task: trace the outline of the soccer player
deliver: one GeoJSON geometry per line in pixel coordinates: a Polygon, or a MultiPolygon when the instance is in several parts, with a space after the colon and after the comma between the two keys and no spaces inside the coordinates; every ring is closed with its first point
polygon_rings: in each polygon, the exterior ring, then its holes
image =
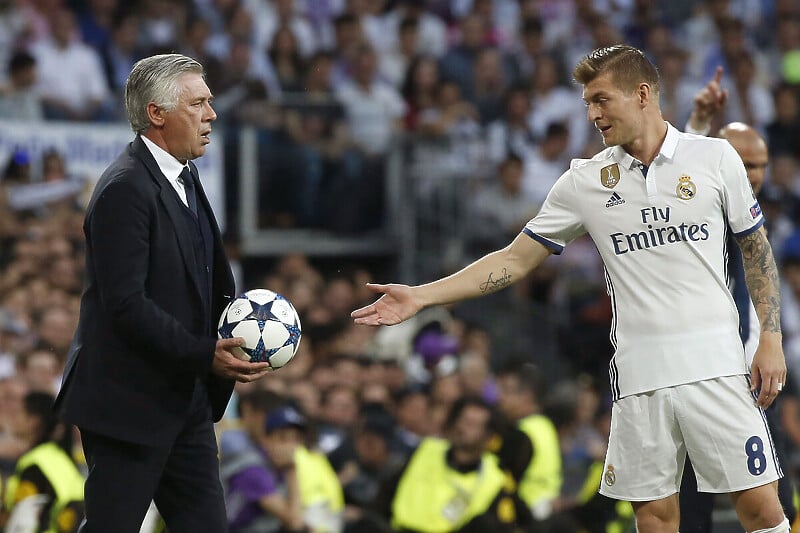
{"type": "Polygon", "coordinates": [[[582,86],[589,120],[601,134],[607,148],[588,160],[574,160],[551,190],[540,212],[506,248],[490,253],[453,275],[420,286],[370,284],[380,299],[351,313],[357,324],[389,325],[401,322],[428,306],[453,302],[497,291],[521,279],[552,253],[559,253],[567,243],[588,232],[603,258],[614,315],[610,337],[615,349],[609,369],[613,399],[611,431],[600,491],[604,496],[633,502],[639,533],[677,532],[679,521],[678,491],[687,452],[693,457],[700,490],[730,493],[740,521],[747,532],[786,533],[790,530],[774,489],[781,473],[762,411],[774,401],[787,376],[781,342],[778,273],[763,227],[764,218],[749,185],[741,158],[727,141],[684,134],[664,121],[659,107],[658,71],[640,50],[622,44],[595,50],[579,62],[572,74],[582,86]],[[726,241],[731,230],[742,251],[746,281],[758,315],[761,333],[751,369],[747,367],[739,335],[737,310],[726,282],[726,241]]]}

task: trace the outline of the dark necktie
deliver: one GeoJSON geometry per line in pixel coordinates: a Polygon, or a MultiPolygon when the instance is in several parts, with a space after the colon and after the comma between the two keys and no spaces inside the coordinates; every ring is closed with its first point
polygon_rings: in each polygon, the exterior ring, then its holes
{"type": "Polygon", "coordinates": [[[194,182],[192,175],[188,167],[184,167],[179,177],[183,184],[188,206],[196,218],[197,214],[196,196],[194,182]]]}

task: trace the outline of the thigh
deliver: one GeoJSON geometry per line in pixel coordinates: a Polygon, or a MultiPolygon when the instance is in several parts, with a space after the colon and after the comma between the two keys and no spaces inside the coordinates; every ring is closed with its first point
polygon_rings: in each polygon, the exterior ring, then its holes
{"type": "Polygon", "coordinates": [[[782,475],[763,410],[757,407],[746,376],[740,375],[717,378],[676,387],[676,406],[679,421],[697,478],[698,490],[705,492],[725,493],[743,490],[769,483],[776,480],[782,475]]]}
{"type": "Polygon", "coordinates": [[[712,529],[712,515],[714,500],[714,495],[698,491],[694,470],[689,459],[687,458],[684,469],[680,490],[679,500],[680,508],[680,533],[710,533],[712,529]]]}
{"type": "Polygon", "coordinates": [[[207,404],[190,416],[184,429],[178,436],[167,459],[163,475],[156,492],[155,503],[167,526],[170,533],[194,533],[200,531],[207,533],[221,533],[227,531],[227,520],[222,489],[219,477],[218,451],[210,408],[207,404]]]}
{"type": "Polygon", "coordinates": [[[86,519],[81,529],[81,533],[138,533],[158,483],[167,454],[167,450],[120,441],[81,429],[81,437],[88,468],[88,474],[84,492],[86,519]]]}
{"type": "Polygon", "coordinates": [[[678,492],[686,455],[681,433],[674,417],[670,389],[663,389],[647,393],[629,396],[616,401],[612,408],[611,430],[600,493],[612,498],[630,501],[650,501],[663,499],[678,492]]]}

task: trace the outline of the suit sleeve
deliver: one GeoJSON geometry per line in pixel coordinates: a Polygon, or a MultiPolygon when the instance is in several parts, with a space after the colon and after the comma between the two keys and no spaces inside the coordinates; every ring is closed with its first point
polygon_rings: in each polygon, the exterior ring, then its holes
{"type": "Polygon", "coordinates": [[[149,267],[151,249],[152,215],[151,210],[155,209],[155,197],[149,197],[133,184],[121,179],[109,183],[95,201],[87,225],[87,239],[92,250],[93,267],[102,304],[119,336],[136,346],[174,359],[184,368],[192,368],[199,372],[208,372],[213,359],[216,341],[213,337],[204,338],[193,335],[175,318],[148,297],[145,289],[149,267]]]}

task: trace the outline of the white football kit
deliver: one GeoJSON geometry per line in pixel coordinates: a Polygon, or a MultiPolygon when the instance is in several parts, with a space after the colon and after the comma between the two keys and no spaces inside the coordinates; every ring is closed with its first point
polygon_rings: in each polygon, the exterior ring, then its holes
{"type": "Polygon", "coordinates": [[[722,376],[748,373],[743,348],[738,332],[738,314],[727,283],[726,239],[729,226],[738,237],[757,230],[764,221],[740,158],[727,141],[681,133],[670,125],[662,148],[644,175],[639,162],[620,147],[610,147],[588,160],[575,160],[554,185],[539,214],[526,225],[523,231],[557,253],[569,242],[588,231],[603,260],[614,313],[611,336],[615,352],[609,367],[613,399],[670,386],[722,376]]]}
{"type": "Polygon", "coordinates": [[[700,490],[729,492],[767,483],[781,475],[761,413],[747,389],[748,366],[738,330],[739,320],[735,302],[728,287],[727,254],[728,231],[741,238],[758,229],[765,222],[740,158],[728,141],[682,133],[668,124],[667,136],[648,169],[620,147],[610,147],[587,160],[576,159],[554,185],[538,215],[526,224],[524,232],[556,253],[584,232],[591,236],[603,260],[613,312],[611,340],[615,350],[608,369],[615,403],[602,494],[629,500],[655,500],[678,491],[687,445],[696,469],[700,490]],[[700,435],[710,420],[698,410],[686,407],[696,402],[724,409],[744,430],[735,432],[720,429],[720,440],[727,443],[711,449],[691,445],[689,435],[700,435]],[[688,390],[680,386],[706,380],[741,396],[737,408],[725,406],[711,392],[703,399],[685,393],[684,408],[680,409],[672,396],[661,389],[688,390]],[[648,447],[642,441],[642,428],[649,423],[662,429],[648,447]],[[728,477],[722,481],[712,472],[701,472],[703,463],[717,462],[728,477]],[[741,386],[732,386],[715,378],[734,376],[741,386]],[[749,437],[757,439],[756,451],[746,451],[749,437]],[[758,468],[747,468],[752,454],[758,454],[758,468]],[[656,465],[652,459],[660,454],[667,457],[666,465],[656,465]],[[672,434],[669,444],[657,437],[672,434]],[[643,406],[640,401],[657,402],[643,406]]]}

